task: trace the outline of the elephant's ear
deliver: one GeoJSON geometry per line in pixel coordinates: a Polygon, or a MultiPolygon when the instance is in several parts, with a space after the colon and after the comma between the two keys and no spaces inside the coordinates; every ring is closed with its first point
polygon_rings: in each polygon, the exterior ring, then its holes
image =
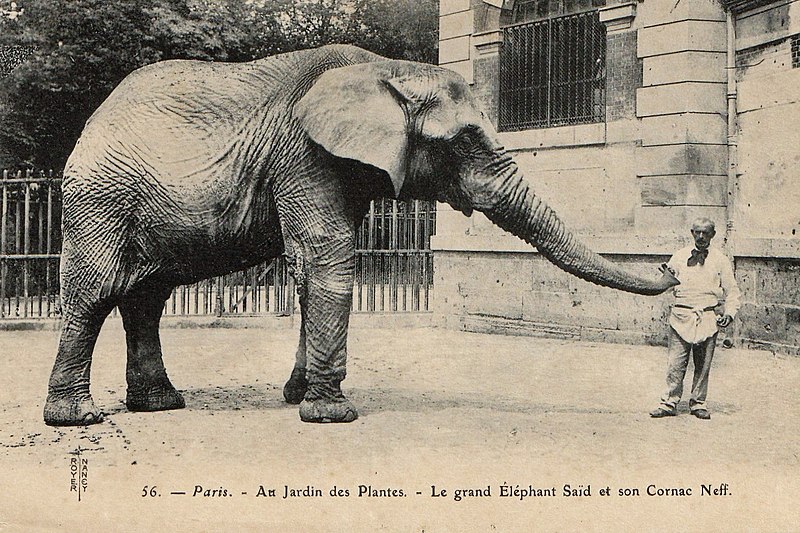
{"type": "Polygon", "coordinates": [[[395,194],[399,194],[405,179],[408,136],[406,115],[403,107],[406,103],[391,81],[383,79],[375,64],[359,64],[326,71],[294,107],[294,114],[312,140],[336,156],[356,160],[374,166],[387,172],[394,187],[395,194]]]}

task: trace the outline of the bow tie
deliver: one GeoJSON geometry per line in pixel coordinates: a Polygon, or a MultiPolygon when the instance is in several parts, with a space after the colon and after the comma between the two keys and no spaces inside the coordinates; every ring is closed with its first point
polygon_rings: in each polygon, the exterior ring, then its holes
{"type": "Polygon", "coordinates": [[[708,249],[702,250],[693,249],[691,252],[691,256],[687,262],[687,266],[693,266],[699,264],[703,266],[708,255],[708,249]]]}

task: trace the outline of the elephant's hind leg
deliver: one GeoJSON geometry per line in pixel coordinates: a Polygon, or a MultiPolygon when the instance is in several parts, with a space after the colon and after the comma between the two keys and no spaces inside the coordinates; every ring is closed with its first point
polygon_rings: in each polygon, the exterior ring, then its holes
{"type": "Polygon", "coordinates": [[[90,376],[92,353],[101,327],[112,306],[99,303],[88,305],[71,305],[64,303],[62,329],[56,358],[49,382],[47,398],[43,413],[45,424],[53,426],[64,426],[87,425],[102,422],[103,414],[96,406],[90,394],[90,376]]]}
{"type": "Polygon", "coordinates": [[[126,297],[119,307],[126,333],[127,349],[127,366],[126,370],[127,390],[126,405],[130,411],[155,411],[185,408],[184,399],[169,380],[163,363],[161,344],[159,334],[159,325],[164,303],[170,294],[171,288],[140,288],[126,297]]]}

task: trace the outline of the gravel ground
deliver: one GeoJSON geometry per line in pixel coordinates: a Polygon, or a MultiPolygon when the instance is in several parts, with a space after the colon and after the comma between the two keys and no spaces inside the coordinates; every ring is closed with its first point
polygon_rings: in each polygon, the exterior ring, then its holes
{"type": "Polygon", "coordinates": [[[800,531],[800,515],[796,501],[800,485],[798,386],[800,382],[800,358],[734,348],[718,350],[711,376],[710,421],[695,420],[682,403],[680,416],[655,421],[647,416],[663,388],[666,348],[485,335],[430,328],[352,328],[346,393],[360,409],[360,418],[350,425],[309,425],[300,423],[296,407],[282,403],[281,387],[291,368],[297,333],[290,327],[231,329],[162,329],[165,362],[172,381],[186,398],[186,410],[157,413],[128,413],[124,406],[124,331],[114,322],[105,327],[95,351],[91,383],[95,400],[108,415],[103,425],[55,429],[42,424],[41,413],[58,334],[51,331],[0,331],[0,531],[644,531],[800,531]],[[87,486],[79,493],[70,489],[73,458],[87,486]],[[300,494],[283,498],[288,489],[300,494]]]}

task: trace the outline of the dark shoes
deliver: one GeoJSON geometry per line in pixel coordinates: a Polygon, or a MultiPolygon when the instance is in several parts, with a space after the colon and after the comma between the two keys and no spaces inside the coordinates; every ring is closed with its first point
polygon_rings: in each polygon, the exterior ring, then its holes
{"type": "MultiPolygon", "coordinates": [[[[675,416],[677,415],[677,411],[673,409],[669,409],[664,407],[658,407],[650,412],[650,417],[655,418],[661,418],[675,416]]],[[[697,409],[691,411],[691,414],[699,419],[706,420],[710,420],[711,416],[707,409],[697,409]]]]}
{"type": "Polygon", "coordinates": [[[650,417],[655,418],[660,418],[673,416],[677,416],[677,411],[673,409],[666,409],[662,407],[659,407],[650,412],[650,417]]]}

